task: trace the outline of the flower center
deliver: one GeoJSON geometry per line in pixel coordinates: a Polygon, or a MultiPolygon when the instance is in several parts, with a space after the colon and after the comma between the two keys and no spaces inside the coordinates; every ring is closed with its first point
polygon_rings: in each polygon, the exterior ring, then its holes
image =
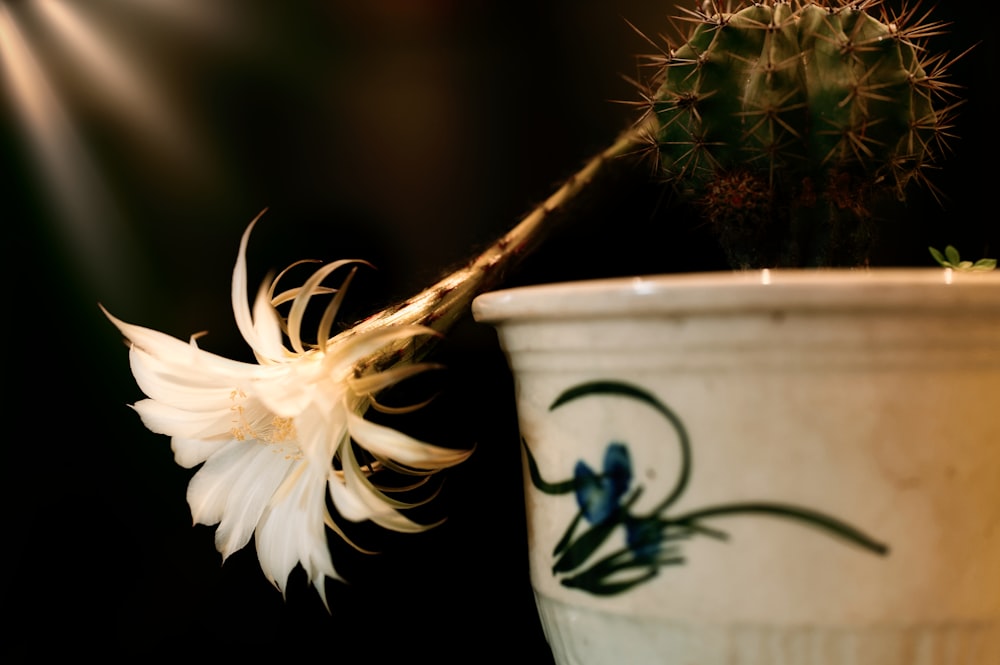
{"type": "Polygon", "coordinates": [[[233,437],[238,441],[253,440],[274,446],[274,453],[284,453],[286,458],[300,458],[302,454],[296,443],[296,428],[291,418],[277,416],[260,409],[247,409],[245,405],[246,395],[241,389],[235,389],[229,394],[233,404],[230,409],[234,415],[233,426],[230,431],[233,437]]]}

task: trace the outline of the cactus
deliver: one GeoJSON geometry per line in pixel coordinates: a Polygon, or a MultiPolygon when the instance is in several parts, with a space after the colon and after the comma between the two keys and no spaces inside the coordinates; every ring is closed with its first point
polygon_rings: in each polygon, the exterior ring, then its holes
{"type": "Polygon", "coordinates": [[[878,0],[764,0],[723,11],[714,2],[680,17],[691,26],[683,43],[671,46],[658,59],[661,65],[644,95],[659,125],[653,137],[660,173],[711,227],[734,267],[865,265],[877,233],[876,210],[884,203],[902,199],[914,183],[936,191],[926,174],[946,153],[956,101],[955,86],[946,81],[949,57],[928,55],[924,42],[946,31],[947,25],[916,13],[916,6],[892,16],[878,0]]]}

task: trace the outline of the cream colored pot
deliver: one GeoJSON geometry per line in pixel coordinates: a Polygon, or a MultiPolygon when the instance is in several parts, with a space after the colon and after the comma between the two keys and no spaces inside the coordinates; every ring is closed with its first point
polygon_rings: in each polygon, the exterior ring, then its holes
{"type": "Polygon", "coordinates": [[[1000,273],[960,273],[945,269],[871,269],[686,274],[523,287],[481,295],[472,305],[475,319],[496,328],[515,380],[516,403],[523,445],[531,579],[546,635],[559,665],[641,664],[754,665],[981,665],[1000,662],[1000,273]]]}

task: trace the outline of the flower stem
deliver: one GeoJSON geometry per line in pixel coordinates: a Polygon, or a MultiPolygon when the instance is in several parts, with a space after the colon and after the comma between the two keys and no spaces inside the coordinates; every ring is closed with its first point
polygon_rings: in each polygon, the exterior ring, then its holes
{"type": "Polygon", "coordinates": [[[446,330],[464,315],[476,296],[499,285],[515,266],[554,233],[567,207],[600,180],[618,172],[619,168],[632,168],[635,161],[624,158],[644,156],[652,144],[651,137],[655,135],[656,117],[650,115],[620,135],[614,143],[592,158],[578,171],[565,180],[557,190],[520,220],[516,225],[469,262],[411,298],[374,314],[355,325],[352,332],[359,333],[389,326],[424,325],[440,332],[446,330]]]}

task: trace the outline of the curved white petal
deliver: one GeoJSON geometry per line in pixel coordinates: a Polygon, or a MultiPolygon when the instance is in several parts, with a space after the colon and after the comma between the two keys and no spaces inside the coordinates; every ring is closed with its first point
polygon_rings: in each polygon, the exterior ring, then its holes
{"type": "Polygon", "coordinates": [[[265,444],[232,440],[207,459],[203,466],[195,473],[188,485],[187,497],[194,523],[212,526],[219,523],[223,518],[231,489],[238,481],[245,467],[247,458],[252,459],[265,444]]]}
{"type": "Polygon", "coordinates": [[[170,436],[211,440],[222,438],[232,438],[235,424],[233,412],[228,409],[205,412],[200,412],[176,408],[168,404],[150,399],[145,399],[134,403],[133,408],[139,415],[144,425],[153,432],[170,436]]]}
{"type": "Polygon", "coordinates": [[[326,577],[341,579],[334,568],[326,538],[326,517],[325,498],[327,475],[304,464],[300,471],[301,475],[279,492],[280,497],[271,504],[262,517],[255,538],[257,552],[262,571],[275,586],[284,593],[288,576],[296,564],[300,564],[326,603],[324,582],[326,577]]]}
{"type": "Polygon", "coordinates": [[[246,251],[250,234],[255,225],[265,211],[261,211],[249,224],[242,235],[235,264],[232,275],[231,301],[235,319],[238,328],[245,341],[256,352],[264,346],[258,342],[257,334],[254,329],[248,296],[246,251]]]}
{"type": "Polygon", "coordinates": [[[253,349],[258,360],[267,360],[271,362],[279,362],[287,357],[287,352],[283,343],[283,334],[277,313],[271,305],[265,282],[260,288],[254,303],[252,323],[256,345],[253,349]]]}
{"type": "Polygon", "coordinates": [[[335,477],[331,477],[328,484],[331,498],[338,514],[345,519],[354,522],[361,522],[370,518],[371,512],[367,505],[356,492],[351,491],[343,480],[335,477]]]}
{"type": "Polygon", "coordinates": [[[357,500],[362,503],[367,511],[367,518],[384,528],[400,532],[412,533],[425,531],[434,525],[422,525],[411,520],[398,511],[395,506],[402,506],[406,505],[388,497],[374,487],[361,470],[350,445],[345,445],[342,449],[343,473],[346,491],[354,495],[357,500]]]}
{"type": "Polygon", "coordinates": [[[467,459],[473,453],[472,449],[462,450],[441,447],[426,443],[385,426],[374,423],[350,411],[347,415],[350,433],[357,443],[373,453],[419,469],[439,469],[453,466],[467,459]]]}
{"type": "Polygon", "coordinates": [[[147,355],[143,359],[137,351],[133,356],[132,370],[138,386],[147,397],[181,408],[198,411],[210,411],[232,407],[234,392],[238,390],[243,380],[228,376],[217,376],[206,374],[194,375],[190,373],[185,375],[174,373],[174,369],[147,355]]]}
{"type": "Polygon", "coordinates": [[[246,545],[278,488],[295,467],[304,463],[296,455],[297,451],[273,444],[264,446],[256,445],[252,447],[253,452],[242,457],[243,467],[235,481],[230,486],[222,518],[216,530],[215,539],[216,546],[224,558],[246,545]]]}
{"type": "Polygon", "coordinates": [[[383,371],[370,373],[360,377],[351,377],[347,380],[353,391],[359,394],[376,393],[407,379],[432,370],[444,369],[442,364],[424,362],[420,363],[398,365],[383,371]]]}
{"type": "Polygon", "coordinates": [[[214,441],[199,439],[190,439],[176,436],[171,438],[171,446],[176,464],[185,468],[192,468],[204,462],[222,447],[227,444],[230,440],[220,440],[214,441]]]}
{"type": "MultiPolygon", "coordinates": [[[[283,417],[295,417],[312,405],[324,400],[324,391],[338,390],[338,383],[318,374],[319,361],[310,354],[282,366],[274,368],[272,375],[265,380],[257,381],[247,385],[247,392],[258,400],[269,410],[283,417]]],[[[332,406],[335,400],[327,398],[325,406],[332,406]]]]}
{"type": "Polygon", "coordinates": [[[301,337],[301,324],[310,299],[316,294],[329,292],[330,289],[321,285],[322,281],[331,274],[342,267],[357,262],[348,260],[341,260],[318,268],[306,281],[294,299],[288,315],[288,336],[293,349],[299,353],[305,353],[301,337]]]}
{"type": "Polygon", "coordinates": [[[332,338],[326,347],[324,362],[325,366],[329,367],[337,365],[351,367],[359,361],[384,350],[386,346],[393,342],[422,335],[440,335],[433,328],[419,325],[400,325],[375,329],[358,333],[353,329],[345,331],[332,338]]]}
{"type": "Polygon", "coordinates": [[[102,307],[105,314],[133,346],[145,353],[168,362],[183,373],[189,372],[193,375],[203,374],[208,370],[239,375],[248,371],[260,371],[256,366],[229,359],[201,349],[196,346],[161,332],[127,323],[116,318],[102,307]]]}
{"type": "Polygon", "coordinates": [[[347,425],[340,408],[326,408],[316,405],[312,405],[295,418],[295,422],[299,446],[306,458],[318,469],[330,469],[333,458],[338,446],[347,438],[347,425]]]}

